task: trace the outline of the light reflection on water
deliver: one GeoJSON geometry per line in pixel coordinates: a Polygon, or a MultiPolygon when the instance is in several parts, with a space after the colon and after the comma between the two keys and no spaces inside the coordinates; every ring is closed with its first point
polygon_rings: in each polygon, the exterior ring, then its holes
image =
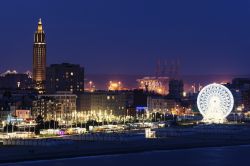
{"type": "Polygon", "coordinates": [[[166,165],[172,165],[176,166],[181,165],[189,166],[187,165],[198,166],[218,166],[233,166],[246,163],[250,163],[250,156],[249,158],[250,150],[250,146],[236,146],[232,147],[205,148],[192,149],[178,150],[158,151],[139,153],[124,154],[112,155],[99,156],[83,157],[71,158],[65,159],[45,160],[22,162],[18,163],[4,164],[0,165],[21,166],[47,166],[51,165],[58,166],[72,166],[76,165],[99,166],[103,166],[107,165],[109,166],[113,165],[120,166],[134,166],[132,165],[145,166],[166,165]]]}

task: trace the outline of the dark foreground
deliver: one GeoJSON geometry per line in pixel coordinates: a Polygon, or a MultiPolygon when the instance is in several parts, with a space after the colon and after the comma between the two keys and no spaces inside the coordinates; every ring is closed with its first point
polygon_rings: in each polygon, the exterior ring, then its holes
{"type": "MultiPolygon", "coordinates": [[[[243,135],[234,134],[232,135],[216,135],[212,134],[184,136],[180,137],[173,137],[161,139],[145,139],[133,141],[91,141],[93,142],[85,141],[75,141],[71,144],[66,145],[44,146],[4,146],[0,147],[0,163],[9,163],[32,160],[43,160],[64,158],[68,158],[88,156],[112,155],[133,153],[137,153],[164,150],[190,149],[197,148],[220,147],[226,146],[241,145],[250,145],[250,138],[248,133],[247,133],[243,135]]],[[[180,154],[180,159],[186,158],[190,154],[180,154]]],[[[199,157],[194,157],[198,160],[199,160],[199,157]]],[[[140,162],[138,161],[130,161],[133,162],[140,162]]]]}
{"type": "Polygon", "coordinates": [[[176,150],[156,151],[137,153],[124,154],[110,155],[105,155],[89,157],[83,157],[60,159],[48,160],[30,161],[15,163],[3,164],[1,165],[20,166],[42,166],[49,165],[64,166],[71,165],[69,166],[80,165],[86,165],[97,166],[101,165],[106,166],[106,165],[110,166],[114,165],[118,166],[139,165],[148,166],[157,165],[161,165],[190,166],[233,166],[242,164],[245,165],[249,165],[250,161],[249,155],[250,153],[250,144],[245,146],[236,146],[224,147],[202,148],[188,149],[176,150]]]}

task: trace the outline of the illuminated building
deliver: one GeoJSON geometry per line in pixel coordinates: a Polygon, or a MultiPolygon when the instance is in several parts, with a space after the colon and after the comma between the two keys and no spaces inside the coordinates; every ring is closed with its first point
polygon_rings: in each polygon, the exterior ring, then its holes
{"type": "Polygon", "coordinates": [[[138,79],[137,81],[139,85],[139,89],[143,89],[145,91],[150,92],[154,92],[162,95],[166,95],[168,92],[167,85],[169,78],[167,77],[145,77],[141,79],[138,79]]]}
{"type": "Polygon", "coordinates": [[[45,89],[46,71],[46,47],[45,34],[42,25],[41,19],[39,19],[38,26],[36,31],[34,35],[33,54],[33,76],[34,88],[38,90],[39,93],[43,93],[45,89]]]}
{"type": "Polygon", "coordinates": [[[22,118],[20,119],[26,120],[31,118],[31,110],[15,110],[15,116],[18,118],[22,118]]]}
{"type": "Polygon", "coordinates": [[[0,119],[3,118],[5,118],[6,120],[7,115],[14,115],[17,113],[14,111],[19,110],[31,110],[33,97],[34,92],[33,89],[24,90],[22,89],[7,89],[9,90],[4,89],[3,91],[0,91],[0,119]]]}
{"type": "Polygon", "coordinates": [[[91,93],[87,92],[78,95],[77,100],[77,112],[81,112],[85,115],[91,115],[91,117],[98,119],[99,116],[110,115],[117,116],[115,117],[122,116],[128,116],[140,118],[144,118],[149,117],[149,114],[155,113],[164,114],[166,115],[171,113],[171,109],[175,107],[176,103],[175,101],[170,99],[166,99],[164,96],[153,93],[148,93],[142,90],[135,90],[131,91],[96,91],[91,93]]]}
{"type": "Polygon", "coordinates": [[[206,86],[201,90],[198,96],[197,101],[197,105],[199,110],[203,117],[203,121],[205,122],[212,123],[223,123],[226,119],[226,118],[231,112],[234,106],[234,99],[232,94],[229,89],[224,86],[219,84],[214,83],[206,86]]]}
{"type": "Polygon", "coordinates": [[[40,115],[46,120],[50,120],[54,119],[60,122],[61,123],[68,124],[68,123],[73,121],[75,117],[74,116],[76,112],[76,100],[77,96],[71,92],[65,92],[61,91],[63,92],[58,92],[55,94],[46,94],[38,95],[38,99],[33,101],[32,114],[35,118],[39,115],[40,115]]]}
{"type": "Polygon", "coordinates": [[[106,111],[106,114],[110,114],[118,116],[119,115],[124,115],[125,111],[129,104],[128,97],[127,99],[128,94],[127,92],[119,91],[113,92],[115,91],[97,91],[90,93],[86,92],[82,94],[78,95],[77,101],[78,100],[77,104],[78,108],[78,111],[85,111],[83,112],[91,111],[95,114],[104,114],[106,111]]]}
{"type": "Polygon", "coordinates": [[[110,81],[109,83],[108,90],[113,91],[118,90],[122,90],[123,89],[121,81],[110,81]]]}
{"type": "Polygon", "coordinates": [[[44,120],[51,120],[50,118],[55,116],[56,112],[59,112],[59,110],[57,110],[55,100],[53,97],[43,96],[38,96],[38,98],[37,99],[33,101],[32,106],[32,114],[35,119],[38,115],[40,115],[42,116],[44,120]]]}
{"type": "Polygon", "coordinates": [[[70,91],[74,93],[81,92],[85,91],[84,90],[84,68],[79,65],[75,64],[64,63],[60,64],[54,64],[50,65],[47,69],[46,76],[46,93],[54,93],[58,91],[70,91]]]}

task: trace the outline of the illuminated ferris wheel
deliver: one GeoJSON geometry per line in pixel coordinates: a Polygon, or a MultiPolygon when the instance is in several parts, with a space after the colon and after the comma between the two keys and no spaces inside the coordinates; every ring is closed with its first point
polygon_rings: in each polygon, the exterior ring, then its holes
{"type": "Polygon", "coordinates": [[[224,86],[220,84],[213,83],[206,86],[201,90],[198,96],[197,101],[197,105],[200,112],[203,116],[203,121],[207,122],[216,123],[222,123],[230,113],[232,111],[234,104],[234,99],[232,94],[229,89],[224,86]]]}

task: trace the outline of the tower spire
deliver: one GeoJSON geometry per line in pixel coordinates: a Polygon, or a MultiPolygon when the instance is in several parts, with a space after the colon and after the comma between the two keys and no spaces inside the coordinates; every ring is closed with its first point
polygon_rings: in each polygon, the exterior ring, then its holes
{"type": "Polygon", "coordinates": [[[38,22],[37,30],[36,31],[34,35],[33,52],[33,74],[34,88],[38,90],[39,93],[43,93],[45,89],[46,71],[46,48],[45,33],[43,29],[42,24],[41,17],[38,22]]]}
{"type": "Polygon", "coordinates": [[[42,21],[40,17],[38,24],[37,31],[38,33],[42,33],[43,32],[42,21]]]}

